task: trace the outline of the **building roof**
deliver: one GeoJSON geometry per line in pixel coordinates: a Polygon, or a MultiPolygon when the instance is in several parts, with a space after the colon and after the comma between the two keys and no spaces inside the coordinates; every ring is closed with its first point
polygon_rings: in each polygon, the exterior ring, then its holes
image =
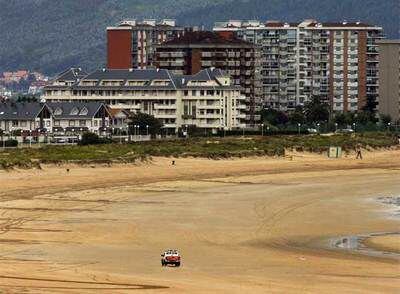
{"type": "Polygon", "coordinates": [[[55,80],[62,81],[75,81],[87,75],[87,73],[80,68],[71,68],[69,69],[68,69],[58,75],[55,80]]]}
{"type": "Polygon", "coordinates": [[[121,112],[124,116],[128,117],[130,114],[130,112],[128,110],[120,108],[116,108],[108,107],[108,111],[111,117],[113,118],[117,117],[121,112]]]}
{"type": "Polygon", "coordinates": [[[165,79],[169,79],[169,75],[167,70],[163,69],[105,69],[101,69],[93,72],[85,76],[82,80],[105,80],[103,79],[110,80],[142,80],[165,79]]]}
{"type": "Polygon", "coordinates": [[[248,46],[253,47],[254,45],[250,43],[237,38],[233,36],[230,38],[225,38],[216,33],[207,31],[195,31],[191,32],[188,32],[182,36],[173,39],[169,41],[165,42],[158,47],[173,45],[183,45],[193,47],[199,45],[207,45],[212,46],[216,45],[235,46],[248,46]]]}
{"type": "Polygon", "coordinates": [[[359,21],[355,21],[329,22],[320,22],[316,20],[312,19],[308,19],[301,22],[296,22],[292,23],[279,21],[270,20],[263,23],[256,21],[247,21],[233,20],[225,22],[219,22],[215,23],[214,30],[228,29],[249,28],[295,28],[300,27],[321,29],[326,28],[341,28],[345,29],[348,28],[371,29],[383,29],[380,27],[359,21]]]}
{"type": "Polygon", "coordinates": [[[55,119],[90,119],[94,117],[103,107],[105,107],[103,103],[97,102],[77,102],[74,101],[70,102],[47,102],[46,104],[51,111],[55,119]]]}
{"type": "Polygon", "coordinates": [[[22,103],[22,102],[7,101],[0,103],[0,120],[33,120],[38,117],[42,110],[47,107],[45,104],[37,102],[22,103]]]}
{"type": "MultiPolygon", "coordinates": [[[[82,90],[136,90],[174,90],[187,87],[187,82],[196,80],[205,81],[215,80],[220,77],[229,76],[221,70],[213,68],[205,69],[194,75],[177,75],[165,69],[141,69],[121,70],[105,69],[97,70],[76,81],[72,86],[63,86],[63,89],[82,90]],[[119,81],[118,85],[103,85],[103,81],[119,81]],[[140,85],[130,85],[129,82],[144,82],[140,85]],[[85,82],[94,82],[94,85],[85,85],[85,82]]],[[[44,90],[60,89],[60,86],[55,86],[51,85],[44,87],[44,90]]],[[[227,88],[231,87],[231,85],[219,85],[222,87],[227,88]]]]}

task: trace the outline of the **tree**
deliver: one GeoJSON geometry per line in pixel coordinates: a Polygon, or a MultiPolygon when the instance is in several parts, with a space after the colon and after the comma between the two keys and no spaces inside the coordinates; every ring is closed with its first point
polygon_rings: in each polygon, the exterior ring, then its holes
{"type": "Polygon", "coordinates": [[[323,102],[319,96],[314,96],[310,101],[306,103],[304,109],[306,120],[309,123],[313,123],[327,121],[329,120],[330,113],[329,110],[329,105],[325,102],[323,102]]]}
{"type": "Polygon", "coordinates": [[[374,125],[377,121],[377,119],[374,113],[370,111],[366,110],[363,111],[359,112],[358,112],[356,116],[356,119],[357,123],[364,125],[366,125],[370,123],[374,123],[374,125]]]}
{"type": "Polygon", "coordinates": [[[19,102],[38,102],[39,100],[37,96],[29,94],[19,94],[16,99],[18,103],[19,102]]]}
{"type": "Polygon", "coordinates": [[[276,126],[280,125],[284,125],[288,123],[289,119],[286,113],[273,109],[263,109],[261,112],[262,121],[265,123],[270,124],[276,126]]]}
{"type": "Polygon", "coordinates": [[[130,122],[129,123],[130,133],[135,133],[134,125],[135,126],[139,126],[139,129],[142,133],[143,129],[145,132],[148,129],[149,134],[153,135],[153,136],[160,133],[162,126],[163,128],[163,123],[158,119],[151,115],[139,112],[134,114],[129,118],[130,122]]]}
{"type": "Polygon", "coordinates": [[[297,106],[294,111],[289,114],[289,121],[293,124],[299,124],[297,123],[304,124],[306,121],[306,116],[305,118],[304,108],[301,106],[297,106]]]}
{"type": "Polygon", "coordinates": [[[352,125],[355,120],[355,117],[353,113],[348,112],[344,113],[343,112],[339,112],[335,114],[334,120],[339,126],[352,125]]]}
{"type": "Polygon", "coordinates": [[[97,134],[90,132],[85,132],[82,136],[81,140],[79,141],[79,145],[93,145],[110,143],[110,140],[108,140],[104,138],[100,138],[97,134]]]}
{"type": "Polygon", "coordinates": [[[380,115],[380,120],[383,125],[389,125],[387,124],[391,123],[392,120],[390,115],[387,115],[384,114],[380,115]]]}

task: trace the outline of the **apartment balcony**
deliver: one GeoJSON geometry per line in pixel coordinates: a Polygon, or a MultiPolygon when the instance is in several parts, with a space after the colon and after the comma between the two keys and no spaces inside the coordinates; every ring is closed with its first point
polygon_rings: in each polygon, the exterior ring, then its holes
{"type": "Polygon", "coordinates": [[[236,108],[236,109],[241,110],[247,110],[247,107],[249,107],[244,104],[239,104],[241,105],[237,105],[236,108]]]}
{"type": "Polygon", "coordinates": [[[237,62],[233,61],[228,61],[228,66],[234,67],[235,66],[239,66],[240,65],[240,61],[237,65],[237,62]]]}
{"type": "Polygon", "coordinates": [[[199,119],[222,119],[223,117],[223,115],[221,114],[200,114],[196,115],[196,118],[199,119]]]}
{"type": "Polygon", "coordinates": [[[171,61],[170,64],[172,66],[176,66],[180,67],[185,65],[185,61],[183,60],[174,60],[176,61],[171,61]]]}
{"type": "Polygon", "coordinates": [[[168,52],[161,52],[157,54],[159,55],[158,56],[161,58],[165,58],[170,57],[170,53],[168,52]]]}
{"type": "Polygon", "coordinates": [[[207,124],[203,123],[198,123],[196,124],[197,128],[216,129],[224,128],[225,126],[219,123],[219,121],[214,122],[216,123],[211,123],[207,124]]]}
{"type": "Polygon", "coordinates": [[[163,128],[165,129],[166,128],[177,128],[177,124],[164,124],[163,128]]]}
{"type": "Polygon", "coordinates": [[[379,54],[378,50],[374,49],[370,48],[372,49],[367,49],[367,54],[370,55],[378,55],[379,54]]]}
{"type": "Polygon", "coordinates": [[[353,83],[350,82],[346,85],[349,87],[358,87],[358,83],[357,82],[353,82],[353,83]]]}
{"type": "Polygon", "coordinates": [[[159,119],[175,119],[177,118],[177,114],[165,114],[155,113],[154,116],[159,119]]]}
{"type": "Polygon", "coordinates": [[[198,105],[197,107],[198,109],[202,109],[206,110],[208,109],[212,110],[221,109],[221,105],[218,103],[214,104],[208,105],[198,105]]]}
{"type": "Polygon", "coordinates": [[[212,61],[202,61],[201,63],[203,67],[211,67],[212,65],[212,61]]]}
{"type": "Polygon", "coordinates": [[[183,52],[171,52],[170,55],[171,57],[176,58],[182,58],[186,56],[187,55],[183,52]]]}
{"type": "Polygon", "coordinates": [[[202,57],[204,57],[211,58],[213,55],[213,53],[211,52],[202,52],[202,57]]]}
{"type": "Polygon", "coordinates": [[[167,109],[172,110],[177,109],[177,105],[175,104],[166,105],[162,104],[154,104],[154,109],[156,110],[163,109],[167,109]]]}
{"type": "Polygon", "coordinates": [[[224,67],[228,64],[224,61],[216,61],[215,64],[216,67],[224,67]]]}
{"type": "Polygon", "coordinates": [[[225,52],[214,52],[214,55],[212,55],[218,58],[226,58],[228,54],[225,52]]]}
{"type": "Polygon", "coordinates": [[[140,110],[141,108],[141,104],[131,104],[121,103],[117,103],[115,104],[109,105],[110,108],[115,109],[123,109],[140,110]]]}
{"type": "Polygon", "coordinates": [[[159,61],[158,63],[160,67],[166,67],[170,66],[170,62],[168,61],[159,61]]]}

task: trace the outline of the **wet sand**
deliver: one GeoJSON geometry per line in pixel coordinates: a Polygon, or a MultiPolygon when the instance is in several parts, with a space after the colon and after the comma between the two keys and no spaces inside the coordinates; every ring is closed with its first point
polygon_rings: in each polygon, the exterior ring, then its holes
{"type": "Polygon", "coordinates": [[[365,246],[378,250],[388,252],[396,253],[400,255],[400,235],[389,235],[385,236],[376,236],[368,238],[364,241],[365,246]]]}
{"type": "MultiPolygon", "coordinates": [[[[0,257],[2,264],[0,271],[0,293],[346,293],[398,293],[400,289],[400,265],[398,260],[387,257],[374,257],[351,251],[331,250],[321,245],[324,240],[340,236],[363,235],[380,232],[398,232],[400,222],[388,214],[384,205],[368,200],[383,195],[400,195],[400,151],[393,150],[365,154],[365,161],[356,161],[353,156],[337,160],[309,154],[295,154],[286,158],[254,158],[213,161],[201,159],[178,159],[176,166],[171,167],[171,159],[157,158],[151,162],[135,165],[67,167],[44,166],[42,170],[0,172],[0,257]],[[178,248],[183,254],[182,268],[162,268],[160,264],[160,252],[168,248],[178,248]]],[[[380,238],[374,243],[389,242],[380,238]]]]}

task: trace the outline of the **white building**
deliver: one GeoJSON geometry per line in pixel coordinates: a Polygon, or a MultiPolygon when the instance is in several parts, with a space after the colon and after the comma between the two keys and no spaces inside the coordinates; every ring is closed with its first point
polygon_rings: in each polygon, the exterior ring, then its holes
{"type": "Polygon", "coordinates": [[[134,113],[139,112],[150,114],[161,120],[166,128],[176,132],[184,126],[194,126],[214,132],[222,129],[229,130],[245,127],[245,97],[240,94],[241,88],[234,85],[230,77],[220,70],[212,68],[200,71],[197,75],[186,76],[173,74],[167,70],[156,69],[136,70],[110,70],[104,69],[95,71],[83,77],[73,69],[74,75],[69,70],[63,73],[44,89],[44,99],[49,102],[65,101],[76,102],[88,102],[92,101],[105,103],[111,108],[124,109],[134,113]]]}
{"type": "Polygon", "coordinates": [[[8,101],[0,103],[0,130],[6,133],[10,133],[17,130],[24,131],[39,131],[51,128],[52,126],[52,118],[50,109],[46,105],[39,103],[35,102],[29,103],[18,103],[8,101]]]}
{"type": "Polygon", "coordinates": [[[96,102],[79,102],[76,101],[72,102],[49,102],[45,105],[50,109],[52,118],[51,125],[51,133],[62,134],[70,134],[88,132],[92,132],[101,135],[107,133],[111,125],[110,120],[110,114],[107,108],[104,104],[96,102]]]}
{"type": "Polygon", "coordinates": [[[314,96],[319,96],[330,104],[332,111],[344,112],[361,110],[366,106],[373,107],[378,99],[378,51],[377,41],[383,37],[383,31],[382,27],[356,22],[322,23],[315,20],[306,20],[300,23],[289,23],[274,21],[261,22],[257,21],[228,21],[215,24],[214,31],[224,35],[231,34],[242,39],[260,45],[262,52],[263,95],[265,106],[285,111],[292,110],[299,105],[303,105],[314,96]]]}
{"type": "Polygon", "coordinates": [[[30,102],[30,103],[6,101],[0,104],[0,130],[8,134],[19,131],[23,134],[38,133],[45,134],[74,134],[87,132],[89,131],[101,135],[107,133],[112,125],[110,121],[111,116],[109,111],[105,105],[101,103],[95,102],[81,103],[83,102],[64,102],[48,103],[30,102]]]}

